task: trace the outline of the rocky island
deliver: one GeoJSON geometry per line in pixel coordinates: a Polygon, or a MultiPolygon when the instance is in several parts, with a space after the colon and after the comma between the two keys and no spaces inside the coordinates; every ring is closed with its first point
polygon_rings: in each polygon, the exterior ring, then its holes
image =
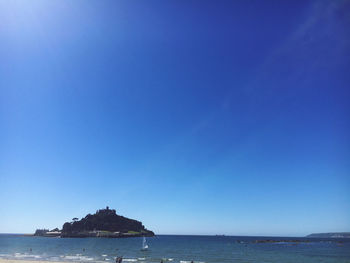
{"type": "Polygon", "coordinates": [[[51,231],[43,229],[37,230],[34,235],[39,236],[58,236],[63,238],[72,237],[101,237],[116,238],[131,237],[150,236],[154,236],[154,232],[147,230],[141,222],[136,220],[127,218],[116,214],[116,210],[107,208],[99,210],[94,214],[89,214],[80,220],[77,218],[73,218],[71,222],[65,222],[60,232],[57,228],[51,231]]]}

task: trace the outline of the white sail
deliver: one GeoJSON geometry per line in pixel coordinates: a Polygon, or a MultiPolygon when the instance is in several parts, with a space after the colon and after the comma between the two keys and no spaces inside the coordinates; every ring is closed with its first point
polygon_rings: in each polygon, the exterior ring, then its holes
{"type": "Polygon", "coordinates": [[[147,238],[143,237],[142,249],[140,250],[147,250],[148,248],[147,241],[146,243],[146,239],[147,238]]]}

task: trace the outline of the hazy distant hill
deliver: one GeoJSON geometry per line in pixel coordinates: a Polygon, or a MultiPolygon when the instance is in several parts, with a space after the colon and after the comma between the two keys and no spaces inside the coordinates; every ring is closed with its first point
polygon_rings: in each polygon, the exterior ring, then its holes
{"type": "Polygon", "coordinates": [[[306,237],[311,238],[350,238],[350,232],[331,232],[329,233],[314,233],[306,236],[306,237]]]}

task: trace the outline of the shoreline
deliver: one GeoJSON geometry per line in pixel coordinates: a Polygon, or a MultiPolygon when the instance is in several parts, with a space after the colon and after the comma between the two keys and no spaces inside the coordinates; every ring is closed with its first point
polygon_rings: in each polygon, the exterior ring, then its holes
{"type": "Polygon", "coordinates": [[[14,259],[0,258],[0,263],[49,263],[85,263],[89,262],[94,263],[113,263],[114,261],[115,260],[111,261],[93,260],[80,261],[70,260],[55,261],[40,259],[41,260],[23,259],[14,259]]]}
{"type": "Polygon", "coordinates": [[[0,263],[21,263],[19,262],[24,263],[45,263],[49,262],[56,263],[61,263],[74,262],[72,261],[53,261],[39,260],[35,260],[19,259],[8,259],[0,258],[0,263]]]}
{"type": "MultiPolygon", "coordinates": [[[[39,259],[41,260],[23,259],[12,259],[0,258],[0,263],[113,263],[115,262],[115,258],[114,257],[112,261],[93,260],[80,261],[72,260],[53,261],[49,260],[39,259]]],[[[127,257],[126,259],[128,259],[127,257]]],[[[127,263],[127,260],[126,261],[127,263]]]]}

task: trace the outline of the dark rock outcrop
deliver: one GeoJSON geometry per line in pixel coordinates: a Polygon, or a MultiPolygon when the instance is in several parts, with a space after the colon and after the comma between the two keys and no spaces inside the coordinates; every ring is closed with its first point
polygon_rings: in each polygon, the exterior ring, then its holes
{"type": "Polygon", "coordinates": [[[44,236],[48,231],[49,233],[49,229],[37,229],[34,234],[34,236],[44,236]]]}
{"type": "Polygon", "coordinates": [[[93,215],[89,214],[80,220],[76,218],[73,219],[73,222],[66,222],[63,226],[62,230],[61,237],[125,237],[148,236],[154,236],[154,232],[147,230],[141,222],[136,220],[127,218],[116,214],[116,210],[107,208],[99,210],[93,215]]]}
{"type": "Polygon", "coordinates": [[[34,232],[34,236],[52,237],[60,237],[61,235],[60,229],[56,228],[50,231],[47,229],[37,229],[35,233],[34,232]]]}

